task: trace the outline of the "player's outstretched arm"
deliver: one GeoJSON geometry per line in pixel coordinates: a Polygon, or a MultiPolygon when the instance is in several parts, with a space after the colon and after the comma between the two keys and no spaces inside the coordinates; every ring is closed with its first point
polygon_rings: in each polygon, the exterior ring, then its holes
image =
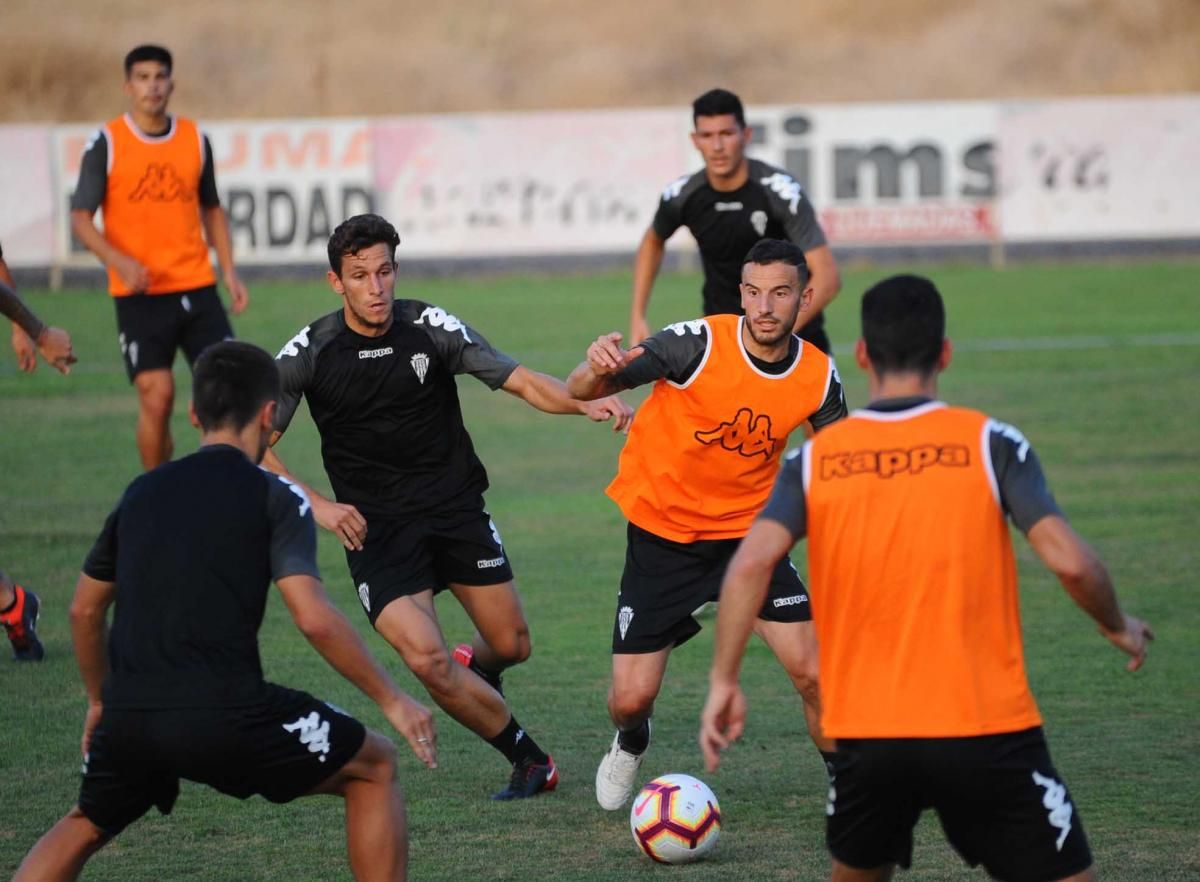
{"type": "Polygon", "coordinates": [[[626,430],[633,417],[633,409],[618,397],[611,394],[598,400],[582,400],[572,396],[564,382],[552,376],[518,366],[510,375],[501,388],[526,402],[538,410],[553,414],[582,414],[597,422],[612,420],[614,431],[626,430]]]}
{"type": "Polygon", "coordinates": [[[88,709],[81,744],[82,754],[87,754],[91,738],[102,712],[101,693],[103,682],[108,672],[106,648],[106,618],[108,609],[115,599],[116,583],[97,580],[81,572],[69,610],[70,625],[74,650],[88,700],[88,709]]]}
{"type": "Polygon", "coordinates": [[[616,382],[616,374],[645,351],[641,346],[628,350],[621,348],[622,335],[615,331],[599,336],[588,348],[585,360],[572,371],[566,382],[567,392],[579,400],[592,400],[620,392],[623,388],[616,382]]]}
{"type": "Polygon", "coordinates": [[[647,230],[642,239],[636,255],[634,268],[630,324],[630,342],[635,344],[651,335],[647,319],[648,306],[654,284],[661,267],[665,251],[665,242],[652,227],[647,230]]]}
{"type": "Polygon", "coordinates": [[[290,473],[285,465],[272,448],[283,434],[275,431],[261,463],[262,467],[304,490],[312,505],[314,519],[318,525],[334,534],[348,550],[361,550],[367,534],[367,522],[355,506],[336,502],[322,495],[290,473]]]}
{"type": "Polygon", "coordinates": [[[1042,561],[1057,577],[1074,602],[1097,622],[1101,634],[1131,657],[1126,670],[1135,671],[1144,663],[1149,643],[1154,637],[1148,624],[1121,611],[1109,573],[1094,551],[1060,515],[1047,515],[1039,520],[1027,533],[1028,540],[1042,561]]]}
{"type": "Polygon", "coordinates": [[[776,521],[760,517],[754,523],[731,560],[722,582],[708,697],[702,713],[699,741],[709,772],[718,767],[720,753],[740,737],[744,729],[747,704],[738,685],[739,670],[748,640],[767,593],[772,571],[795,542],[788,529],[776,521]]]}
{"type": "Polygon", "coordinates": [[[221,205],[202,207],[202,220],[207,241],[216,251],[225,284],[230,293],[232,314],[237,315],[242,313],[248,305],[249,297],[247,288],[238,276],[233,257],[232,241],[226,214],[221,205]]]}
{"type": "Polygon", "coordinates": [[[359,635],[342,613],[331,603],[320,581],[306,573],[279,578],[277,584],[295,624],[321,656],[340,674],[378,704],[393,727],[405,737],[416,756],[430,768],[437,767],[435,727],[432,712],[401,690],[369,652],[359,635]]]}

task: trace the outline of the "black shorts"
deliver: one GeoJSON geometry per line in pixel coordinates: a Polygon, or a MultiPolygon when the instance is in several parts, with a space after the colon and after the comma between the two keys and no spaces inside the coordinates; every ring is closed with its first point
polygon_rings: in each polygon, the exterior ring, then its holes
{"type": "MultiPolygon", "coordinates": [[[[705,603],[717,600],[724,573],[741,540],[702,540],[690,543],[673,542],[629,523],[626,562],[622,577],[612,640],[613,654],[647,653],[683,644],[702,629],[692,613],[705,603]]],[[[759,619],[778,622],[800,622],[812,620],[807,590],[790,559],[785,556],[775,568],[759,619]]]]}
{"type": "Polygon", "coordinates": [[[366,541],[361,551],[346,550],[346,558],[360,601],[372,625],[384,607],[393,600],[432,589],[436,593],[451,584],[482,586],[511,582],[513,573],[498,530],[480,500],[479,506],[457,511],[438,513],[417,519],[368,518],[366,541]]]}
{"type": "Polygon", "coordinates": [[[1051,882],[1082,872],[1092,864],[1087,838],[1068,791],[1053,766],[1040,726],[1019,732],[977,737],[926,739],[838,739],[827,816],[827,844],[835,859],[861,870],[893,862],[907,868],[911,863],[914,825],[924,808],[935,808],[948,841],[971,866],[983,865],[992,877],[1007,882],[1051,882]]]}
{"type": "Polygon", "coordinates": [[[172,368],[177,349],[182,349],[189,365],[211,344],[233,338],[233,332],[214,285],[193,290],[155,295],[137,294],[114,298],[121,351],[130,381],[141,371],[172,368]]]}
{"type": "Polygon", "coordinates": [[[85,816],[111,838],[155,806],[164,814],[169,814],[178,795],[180,778],[195,781],[242,800],[258,793],[274,803],[286,803],[311,791],[353,759],[365,741],[366,728],[351,716],[305,693],[267,683],[264,699],[253,705],[228,708],[137,710],[105,709],[84,762],[79,806],[85,816]]]}

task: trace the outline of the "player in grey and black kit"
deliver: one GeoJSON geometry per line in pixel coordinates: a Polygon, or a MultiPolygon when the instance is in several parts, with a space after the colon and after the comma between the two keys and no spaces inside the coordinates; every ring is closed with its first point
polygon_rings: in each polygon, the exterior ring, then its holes
{"type": "Polygon", "coordinates": [[[741,314],[740,285],[743,257],[761,238],[786,239],[803,249],[813,288],[811,304],[802,311],[793,330],[827,354],[831,352],[822,310],[834,299],[841,285],[836,263],[808,197],[789,173],[744,155],[750,136],[740,99],[729,91],[714,88],[693,102],[694,129],[691,138],[704,160],[704,169],[670,183],[664,190],[654,220],[641,241],[635,260],[629,346],[633,346],[650,335],[646,314],[651,292],[663,259],[665,243],[681,226],[686,226],[697,241],[704,271],[703,314],[741,314]]]}
{"type": "MultiPolygon", "coordinates": [[[[468,372],[493,389],[503,389],[541,411],[556,414],[581,414],[625,428],[633,411],[617,398],[582,403],[569,396],[561,380],[527,369],[494,348],[476,331],[443,310],[417,300],[394,300],[397,233],[383,217],[366,215],[348,219],[335,230],[328,247],[330,287],[344,299],[343,307],[303,328],[277,355],[284,389],[276,428],[283,433],[303,395],[321,436],[323,459],[337,502],[310,491],[315,519],[342,540],[361,604],[376,630],[396,649],[433,698],[449,714],[504,754],[513,767],[509,784],[495,799],[524,798],[555,787],[559,776],[552,760],[513,718],[500,691],[500,670],[525,660],[531,651],[529,633],[501,537],[483,504],[488,478],[463,424],[454,376],[468,372]],[[478,629],[473,641],[450,653],[437,620],[433,594],[449,587],[478,629]]],[[[270,450],[263,464],[282,475],[287,470],[270,450]]]]}
{"type": "Polygon", "coordinates": [[[358,880],[403,880],[407,847],[403,799],[395,781],[395,753],[390,741],[324,701],[263,681],[257,642],[270,582],[274,580],[297,626],[332,667],[372,698],[427,766],[437,765],[432,713],[397,688],[367,651],[356,631],[328,600],[316,571],[314,524],[303,490],[258,468],[273,422],[280,381],[270,355],[248,344],[227,341],[206,349],[195,365],[193,415],[202,432],[200,451],[139,477],[129,486],[86,560],[71,607],[72,637],[89,701],[83,736],[84,771],[78,804],[35,845],[16,873],[17,881],[76,878],[91,855],[152,807],[169,814],[183,777],[243,799],[257,793],[280,804],[308,794],[334,794],[345,798],[350,865],[358,880]],[[104,619],[115,600],[116,608],[106,652],[104,619]]]}

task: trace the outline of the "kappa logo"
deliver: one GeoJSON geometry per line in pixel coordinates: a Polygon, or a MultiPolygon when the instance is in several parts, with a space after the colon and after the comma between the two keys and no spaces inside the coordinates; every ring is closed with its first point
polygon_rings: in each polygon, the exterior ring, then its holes
{"type": "Polygon", "coordinates": [[[495,543],[498,548],[502,548],[503,544],[501,536],[493,519],[489,517],[488,525],[495,543]]]}
{"type": "Polygon", "coordinates": [[[994,420],[991,423],[993,429],[1003,436],[1007,438],[1017,445],[1017,457],[1020,462],[1025,462],[1030,446],[1029,442],[1020,430],[1009,424],[994,420]]]}
{"type": "Polygon", "coordinates": [[[125,335],[123,333],[119,335],[119,343],[122,355],[128,358],[131,367],[136,368],[138,360],[138,344],[135,340],[127,342],[125,335]]]}
{"type": "Polygon", "coordinates": [[[360,350],[358,356],[360,360],[367,359],[374,359],[388,356],[394,354],[394,349],[390,346],[369,350],[360,350]]]}
{"type": "Polygon", "coordinates": [[[430,357],[425,353],[416,353],[410,359],[410,364],[420,383],[423,385],[430,363],[430,357]]]}
{"type": "Polygon", "coordinates": [[[620,608],[618,615],[618,625],[621,639],[624,640],[630,625],[634,616],[634,612],[630,606],[624,606],[620,608]]]}
{"type": "Polygon", "coordinates": [[[147,165],[145,173],[130,195],[130,201],[171,202],[175,201],[190,202],[195,201],[197,195],[187,188],[171,164],[151,163],[147,165]]]}
{"type": "Polygon", "coordinates": [[[678,197],[690,176],[685,175],[677,179],[665,187],[662,193],[662,201],[666,202],[678,197]]]}
{"type": "Polygon", "coordinates": [[[365,611],[369,613],[371,608],[370,605],[370,595],[368,583],[364,582],[358,585],[357,590],[358,596],[365,611]]]}
{"type": "Polygon", "coordinates": [[[768,221],[767,215],[763,210],[753,211],[750,217],[751,224],[756,232],[760,237],[765,235],[768,221]]]}
{"type": "Polygon", "coordinates": [[[797,215],[799,202],[802,196],[802,190],[800,184],[790,176],[781,172],[777,172],[769,176],[761,179],[760,183],[777,194],[780,198],[788,203],[790,212],[797,215]]]}
{"type": "Polygon", "coordinates": [[[324,763],[331,748],[329,741],[329,722],[321,719],[318,712],[314,711],[306,716],[302,716],[292,723],[282,725],[283,729],[291,733],[299,732],[298,737],[301,744],[305,745],[310,753],[320,753],[319,761],[324,763]]]}
{"type": "Polygon", "coordinates": [[[281,475],[275,476],[295,495],[299,498],[300,502],[298,514],[302,517],[311,510],[311,502],[305,490],[295,482],[281,475]]]}
{"type": "Polygon", "coordinates": [[[698,319],[696,320],[682,321],[665,326],[663,330],[670,330],[678,336],[682,337],[689,333],[698,336],[704,334],[705,324],[704,320],[698,319]]]}
{"type": "Polygon", "coordinates": [[[414,324],[427,324],[432,327],[443,329],[450,333],[460,332],[465,340],[469,343],[473,342],[467,332],[466,325],[453,315],[438,307],[429,306],[425,308],[414,324]]]}
{"type": "Polygon", "coordinates": [[[306,348],[310,345],[309,334],[312,326],[305,326],[289,341],[282,348],[276,357],[277,360],[286,357],[298,357],[300,348],[306,348]]]}
{"type": "Polygon", "coordinates": [[[770,416],[763,414],[755,416],[749,408],[741,408],[731,421],[724,422],[715,428],[707,431],[696,431],[693,436],[704,445],[719,443],[725,450],[736,451],[742,456],[751,457],[761,454],[768,460],[775,450],[777,440],[773,437],[770,416]]]}
{"type": "Polygon", "coordinates": [[[1071,823],[1073,808],[1071,804],[1066,798],[1066,789],[1064,785],[1052,778],[1046,777],[1035,771],[1031,775],[1035,784],[1046,789],[1042,801],[1044,807],[1049,810],[1048,820],[1051,825],[1060,831],[1056,844],[1056,849],[1061,852],[1064,842],[1072,827],[1071,823]]]}
{"type": "Polygon", "coordinates": [[[505,562],[505,556],[501,556],[490,559],[482,559],[477,561],[477,568],[482,569],[493,568],[502,566],[505,562]]]}
{"type": "Polygon", "coordinates": [[[962,468],[970,465],[970,451],[965,445],[954,444],[942,446],[928,444],[906,449],[878,450],[865,450],[822,455],[820,472],[822,480],[850,477],[861,474],[875,474],[886,479],[902,473],[918,475],[927,468],[938,466],[962,468]]]}
{"type": "Polygon", "coordinates": [[[780,608],[802,604],[807,602],[809,597],[805,594],[775,598],[773,602],[774,608],[780,608]]]}

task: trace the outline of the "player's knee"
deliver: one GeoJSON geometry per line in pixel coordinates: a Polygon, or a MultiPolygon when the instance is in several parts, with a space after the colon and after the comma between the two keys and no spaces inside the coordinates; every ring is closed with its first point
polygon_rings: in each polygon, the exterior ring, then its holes
{"type": "Polygon", "coordinates": [[[159,418],[166,418],[170,416],[174,402],[174,393],[172,387],[159,384],[147,384],[138,388],[140,406],[143,412],[152,417],[159,418]]]}
{"type": "Polygon", "coordinates": [[[456,670],[448,652],[442,646],[434,650],[422,650],[405,654],[404,659],[407,666],[429,692],[436,694],[448,694],[454,691],[456,670]]]}
{"type": "Polygon", "coordinates": [[[638,724],[652,714],[656,694],[646,689],[631,688],[618,691],[614,690],[609,696],[609,708],[611,717],[617,725],[623,728],[638,724]]]}
{"type": "Polygon", "coordinates": [[[527,629],[511,632],[499,641],[499,645],[489,643],[489,645],[505,668],[522,663],[531,656],[531,641],[527,629]]]}
{"type": "Polygon", "coordinates": [[[364,745],[363,758],[373,780],[381,782],[389,782],[395,779],[397,768],[397,753],[395,745],[391,740],[376,732],[368,731],[364,745]]]}

